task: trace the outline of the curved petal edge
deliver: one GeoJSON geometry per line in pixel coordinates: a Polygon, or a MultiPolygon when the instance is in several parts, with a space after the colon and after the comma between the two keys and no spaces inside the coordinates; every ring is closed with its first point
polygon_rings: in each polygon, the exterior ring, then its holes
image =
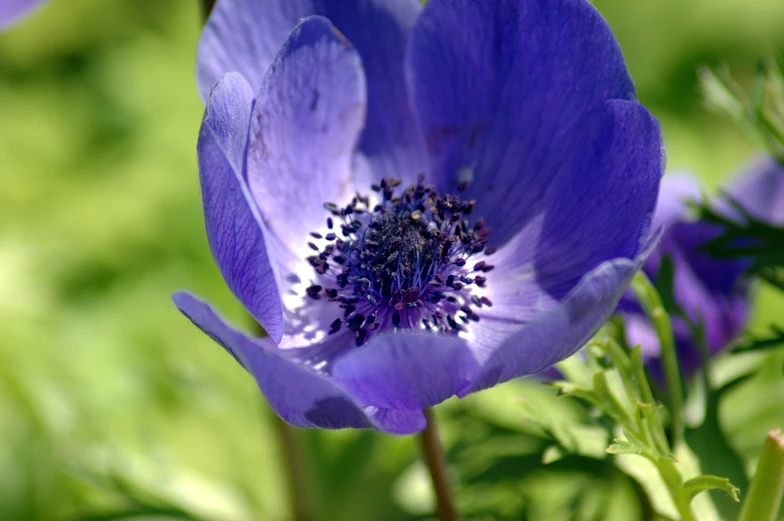
{"type": "Polygon", "coordinates": [[[373,406],[409,410],[426,408],[437,404],[456,394],[468,385],[478,367],[477,363],[464,340],[456,336],[437,335],[425,332],[397,331],[379,335],[364,346],[355,349],[338,359],[332,371],[333,377],[360,402],[373,406]]]}
{"type": "Polygon", "coordinates": [[[271,342],[263,338],[253,339],[226,324],[208,304],[185,292],[179,292],[172,295],[172,300],[181,312],[196,326],[230,353],[255,379],[260,389],[275,412],[287,422],[299,427],[316,427],[328,429],[357,428],[374,428],[393,434],[412,434],[425,428],[423,411],[394,411],[382,408],[361,407],[356,400],[327,376],[291,359],[284,350],[277,349],[271,342]]]}
{"type": "Polygon", "coordinates": [[[197,146],[199,171],[207,237],[212,254],[229,288],[276,342],[280,342],[283,332],[283,315],[280,296],[268,254],[263,231],[263,223],[241,174],[247,140],[253,96],[247,81],[239,73],[227,73],[213,88],[206,108],[197,146]]]}
{"type": "Polygon", "coordinates": [[[553,309],[546,311],[508,338],[486,358],[470,386],[458,395],[463,396],[495,385],[513,378],[537,373],[570,356],[581,348],[613,314],[619,301],[644,259],[631,260],[623,258],[605,262],[584,277],[576,287],[553,309]]]}

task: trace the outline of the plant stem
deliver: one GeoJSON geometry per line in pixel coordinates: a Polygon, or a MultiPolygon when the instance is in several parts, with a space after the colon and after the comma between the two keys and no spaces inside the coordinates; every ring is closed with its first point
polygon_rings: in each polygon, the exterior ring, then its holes
{"type": "Polygon", "coordinates": [[[680,471],[676,466],[673,461],[663,458],[656,460],[652,460],[656,466],[662,478],[679,515],[681,521],[698,521],[693,512],[691,505],[691,497],[682,494],[683,488],[683,480],[680,471]]]}
{"type": "Polygon", "coordinates": [[[289,509],[292,521],[305,521],[309,519],[307,508],[304,500],[305,484],[308,482],[301,441],[299,437],[299,433],[270,410],[273,425],[285,468],[284,471],[289,502],[289,509]]]}
{"type": "Polygon", "coordinates": [[[441,521],[459,521],[459,517],[452,502],[451,489],[444,452],[439,440],[435,416],[431,409],[425,409],[424,413],[427,420],[427,426],[420,434],[423,456],[431,477],[437,501],[437,514],[441,521]]]}
{"type": "MultiPolygon", "coordinates": [[[[310,491],[308,478],[307,455],[299,431],[281,419],[270,407],[265,405],[268,416],[274,430],[275,437],[281,457],[285,484],[285,492],[288,498],[290,518],[293,521],[307,521],[310,517],[307,506],[310,491]]],[[[255,320],[251,319],[256,333],[263,336],[267,334],[255,320]]]]}
{"type": "MultiPolygon", "coordinates": [[[[307,521],[309,517],[305,500],[306,495],[307,473],[304,453],[301,441],[296,430],[275,414],[271,409],[267,408],[270,413],[271,420],[279,447],[283,464],[291,517],[292,521],[307,521]]],[[[202,20],[206,22],[217,0],[200,0],[202,8],[202,20]]],[[[267,335],[254,319],[252,323],[258,334],[267,335]]]]}
{"type": "Polygon", "coordinates": [[[784,493],[784,437],[779,429],[769,432],[759,458],[758,466],[742,511],[739,521],[775,521],[779,511],[784,493]]]}
{"type": "Polygon", "coordinates": [[[203,20],[207,20],[215,4],[216,0],[201,0],[203,20]]]}
{"type": "Polygon", "coordinates": [[[669,401],[668,407],[672,423],[673,441],[672,446],[676,446],[683,437],[683,393],[682,384],[676,349],[675,346],[671,320],[662,303],[658,293],[648,278],[640,271],[632,281],[632,287],[639,300],[655,329],[660,343],[660,354],[662,362],[669,401]]]}

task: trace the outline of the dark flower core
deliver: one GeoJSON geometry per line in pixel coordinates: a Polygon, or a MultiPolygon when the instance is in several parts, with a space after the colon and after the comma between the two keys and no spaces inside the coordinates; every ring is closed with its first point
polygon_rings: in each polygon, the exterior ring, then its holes
{"type": "Polygon", "coordinates": [[[472,213],[476,201],[465,202],[455,195],[440,196],[433,186],[425,186],[421,175],[418,182],[395,196],[395,190],[402,180],[387,178],[370,188],[379,194],[380,202],[371,207],[370,198],[357,194],[344,209],[330,202],[323,206],[332,216],[327,218],[327,234],[311,233],[313,238],[327,244],[322,248],[311,242],[308,247],[319,253],[306,259],[317,273],[318,282],[307,289],[308,296],[315,299],[325,298],[338,304],[343,316],[332,323],[329,333],[334,334],[344,326],[353,331],[357,345],[363,345],[372,331],[394,328],[420,329],[456,334],[464,329],[464,324],[480,320],[473,307],[492,306],[490,299],[471,294],[474,287],[484,288],[487,278],[480,274],[492,271],[493,266],[482,260],[467,267],[470,256],[484,251],[485,256],[494,252],[485,246],[490,232],[480,217],[471,227],[464,217],[472,213]]]}

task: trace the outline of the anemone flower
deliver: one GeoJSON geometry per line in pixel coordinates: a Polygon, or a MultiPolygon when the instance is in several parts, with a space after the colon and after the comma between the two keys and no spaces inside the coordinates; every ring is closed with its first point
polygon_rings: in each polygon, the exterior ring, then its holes
{"type": "MultiPolygon", "coordinates": [[[[750,281],[744,275],[751,262],[745,259],[715,259],[705,253],[701,248],[723,232],[721,225],[691,219],[687,201],[700,199],[700,186],[694,178],[681,175],[663,177],[653,227],[664,228],[661,240],[648,258],[643,270],[654,280],[664,256],[671,256],[674,269],[673,298],[692,324],[701,325],[708,356],[716,355],[735,340],[747,324],[750,302],[750,281]]],[[[757,161],[737,177],[726,190],[727,195],[756,218],[780,225],[784,224],[784,168],[772,159],[767,157],[757,161]]],[[[661,381],[658,339],[652,327],[633,298],[624,298],[619,307],[625,315],[627,341],[631,344],[641,344],[647,364],[661,381]]],[[[688,323],[677,316],[673,318],[674,335],[681,369],[687,377],[701,365],[701,350],[688,323]]],[[[714,207],[729,217],[740,217],[722,196],[713,201],[714,207]]]]}
{"type": "Polygon", "coordinates": [[[254,339],[230,327],[205,303],[185,293],[174,294],[174,302],[191,321],[230,352],[252,374],[274,411],[292,425],[323,428],[370,427],[401,435],[425,428],[424,410],[454,395],[464,396],[516,377],[541,371],[578,350],[612,314],[629,281],[642,264],[664,159],[659,124],[638,101],[618,45],[602,16],[586,0],[430,0],[424,8],[418,0],[219,0],[198,45],[197,83],[207,105],[197,146],[207,234],[212,253],[229,287],[270,336],[254,339]]]}
{"type": "Polygon", "coordinates": [[[0,30],[5,29],[20,21],[25,17],[32,13],[35,8],[42,4],[44,0],[3,0],[0,3],[0,30]]]}

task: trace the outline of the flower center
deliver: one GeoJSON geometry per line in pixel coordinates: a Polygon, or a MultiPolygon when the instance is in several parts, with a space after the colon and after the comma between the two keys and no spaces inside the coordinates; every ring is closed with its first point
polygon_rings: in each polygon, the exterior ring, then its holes
{"type": "Polygon", "coordinates": [[[386,178],[370,188],[379,194],[380,202],[371,207],[370,198],[357,194],[344,209],[330,202],[323,206],[332,215],[327,218],[327,234],[312,232],[311,237],[325,244],[322,248],[309,241],[308,246],[318,253],[306,259],[317,273],[317,282],[307,289],[308,296],[315,299],[325,298],[338,304],[343,316],[332,323],[329,333],[334,334],[344,326],[353,331],[357,345],[362,345],[373,331],[394,328],[423,329],[457,335],[468,323],[480,320],[474,309],[493,305],[487,297],[472,294],[475,287],[484,288],[487,280],[482,274],[492,270],[493,266],[481,260],[469,266],[470,257],[481,252],[492,255],[494,248],[485,247],[490,231],[480,218],[471,226],[465,217],[472,213],[476,201],[465,202],[452,195],[440,196],[433,186],[426,186],[421,175],[417,183],[405,189],[396,197],[395,190],[402,182],[398,179],[386,178]]]}

